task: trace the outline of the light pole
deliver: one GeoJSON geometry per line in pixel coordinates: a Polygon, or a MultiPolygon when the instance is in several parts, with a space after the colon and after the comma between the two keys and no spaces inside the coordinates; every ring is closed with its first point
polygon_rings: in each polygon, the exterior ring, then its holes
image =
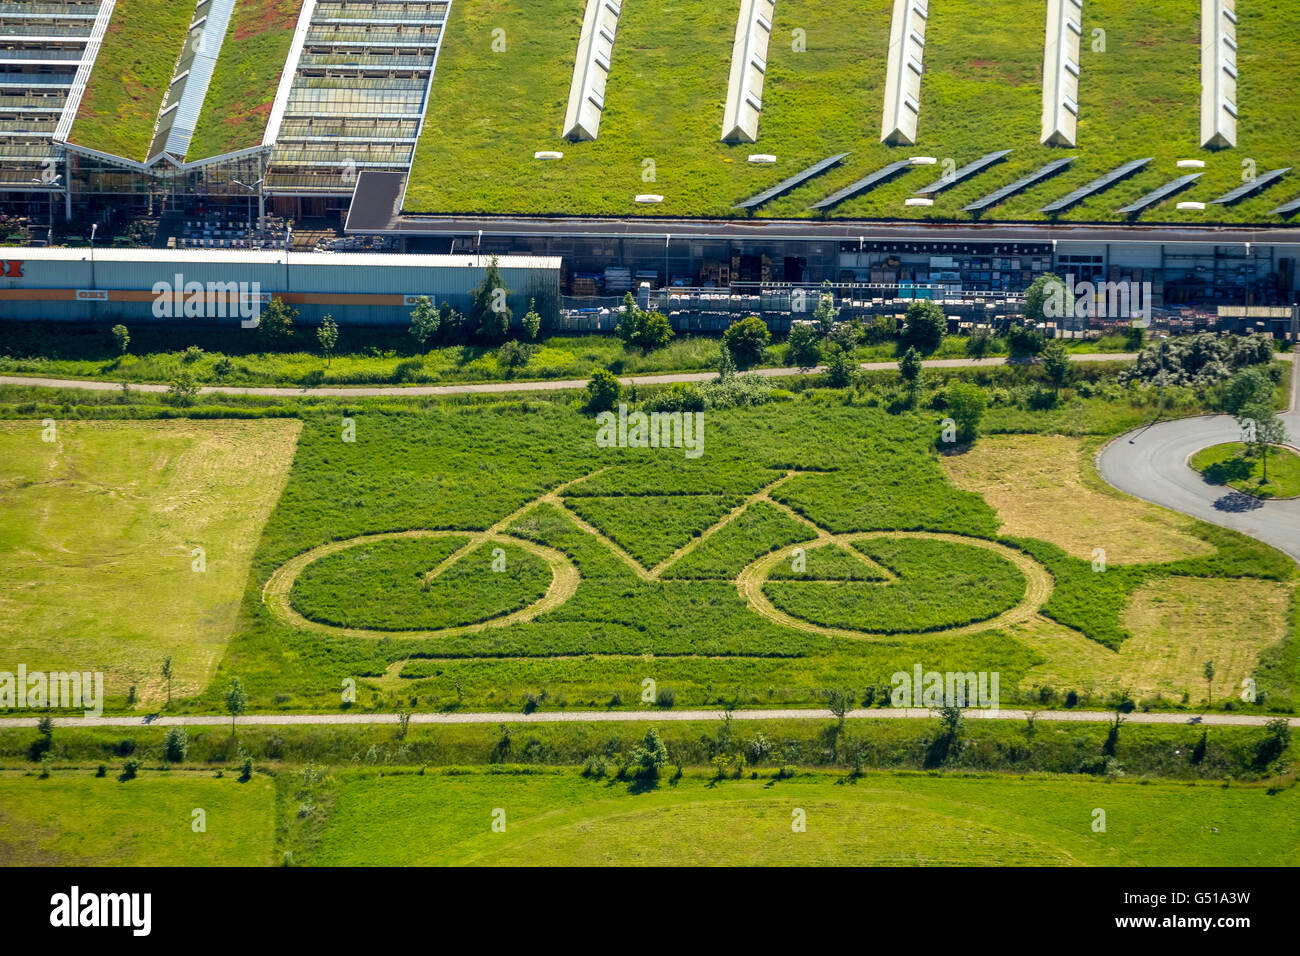
{"type": "Polygon", "coordinates": [[[32,179],[31,182],[40,185],[47,185],[51,187],[49,191],[49,225],[47,233],[47,247],[52,246],[53,214],[53,208],[54,196],[57,191],[58,184],[63,178],[62,174],[58,174],[48,179],[32,179]]]}
{"type": "Polygon", "coordinates": [[[238,180],[230,180],[232,184],[239,186],[249,191],[248,203],[249,203],[248,221],[249,225],[249,238],[251,244],[252,238],[252,193],[257,192],[259,199],[259,229],[264,221],[264,214],[262,186],[265,180],[262,178],[252,185],[246,184],[238,180]]]}
{"type": "Polygon", "coordinates": [[[97,286],[95,275],[94,243],[97,231],[98,223],[92,224],[92,230],[90,238],[90,257],[92,269],[92,281],[91,288],[96,290],[97,286]]]}

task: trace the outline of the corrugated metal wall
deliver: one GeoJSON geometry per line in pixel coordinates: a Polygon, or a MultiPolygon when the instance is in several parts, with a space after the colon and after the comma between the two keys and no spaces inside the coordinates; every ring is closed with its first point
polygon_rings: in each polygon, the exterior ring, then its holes
{"type": "MultiPolygon", "coordinates": [[[[288,254],[263,253],[205,257],[179,256],[175,253],[139,251],[129,256],[118,250],[97,251],[93,265],[88,250],[0,249],[0,261],[21,260],[23,277],[0,276],[0,318],[70,320],[129,319],[137,321],[155,321],[151,302],[98,301],[88,296],[70,297],[80,291],[152,291],[157,283],[217,283],[255,283],[263,296],[287,295],[305,323],[316,323],[327,313],[343,324],[407,324],[412,306],[401,300],[385,303],[293,302],[297,296],[428,296],[437,303],[445,301],[464,312],[469,308],[472,292],[484,279],[486,261],[467,256],[431,256],[288,254]],[[5,290],[67,290],[70,298],[34,300],[4,297],[5,290]]],[[[560,299],[560,259],[544,257],[502,257],[498,263],[516,323],[534,298],[544,318],[555,317],[560,299]]]]}

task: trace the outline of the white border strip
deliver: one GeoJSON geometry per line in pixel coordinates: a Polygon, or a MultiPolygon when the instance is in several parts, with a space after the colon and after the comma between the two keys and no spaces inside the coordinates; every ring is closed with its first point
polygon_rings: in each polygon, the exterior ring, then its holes
{"type": "Polygon", "coordinates": [[[304,0],[288,57],[281,74],[279,84],[262,142],[263,147],[273,146],[277,139],[284,115],[287,110],[287,104],[301,58],[306,36],[310,28],[317,0],[304,0]]]}
{"type": "Polygon", "coordinates": [[[89,77],[95,62],[116,4],[116,0],[102,0],[90,35],[88,39],[52,139],[57,143],[65,143],[70,134],[72,125],[81,103],[89,77]]]}

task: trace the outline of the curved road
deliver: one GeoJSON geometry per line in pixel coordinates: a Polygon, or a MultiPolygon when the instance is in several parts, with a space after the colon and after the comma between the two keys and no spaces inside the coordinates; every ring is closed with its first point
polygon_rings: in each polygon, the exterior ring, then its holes
{"type": "MultiPolygon", "coordinates": [[[[1130,432],[1112,441],[1098,455],[1097,464],[1102,477],[1113,486],[1136,497],[1248,535],[1280,549],[1300,563],[1300,500],[1260,501],[1225,486],[1210,484],[1186,463],[1199,450],[1217,444],[1241,440],[1240,429],[1232,416],[1218,415],[1163,422],[1130,432]]],[[[1300,360],[1293,363],[1290,409],[1281,415],[1293,444],[1300,441],[1300,413],[1297,409],[1297,393],[1300,389],[1300,360]]]]}

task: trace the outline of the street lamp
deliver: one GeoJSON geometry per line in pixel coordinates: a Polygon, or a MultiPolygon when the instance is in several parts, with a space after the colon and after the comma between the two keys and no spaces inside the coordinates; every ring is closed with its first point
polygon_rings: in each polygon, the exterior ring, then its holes
{"type": "Polygon", "coordinates": [[[251,186],[238,180],[231,180],[230,182],[249,191],[249,211],[248,218],[250,243],[252,240],[252,193],[257,192],[259,203],[259,228],[264,228],[265,215],[264,206],[264,195],[262,189],[265,180],[264,176],[251,186]]]}
{"type": "Polygon", "coordinates": [[[62,174],[58,174],[48,179],[38,178],[30,180],[32,183],[40,185],[47,185],[51,187],[49,191],[49,226],[47,234],[47,247],[52,246],[53,212],[53,208],[54,194],[58,191],[57,187],[59,183],[63,178],[62,174]]]}
{"type": "Polygon", "coordinates": [[[92,269],[92,281],[91,288],[96,290],[97,286],[95,275],[94,243],[97,231],[98,223],[93,223],[90,238],[90,257],[92,269]]]}

